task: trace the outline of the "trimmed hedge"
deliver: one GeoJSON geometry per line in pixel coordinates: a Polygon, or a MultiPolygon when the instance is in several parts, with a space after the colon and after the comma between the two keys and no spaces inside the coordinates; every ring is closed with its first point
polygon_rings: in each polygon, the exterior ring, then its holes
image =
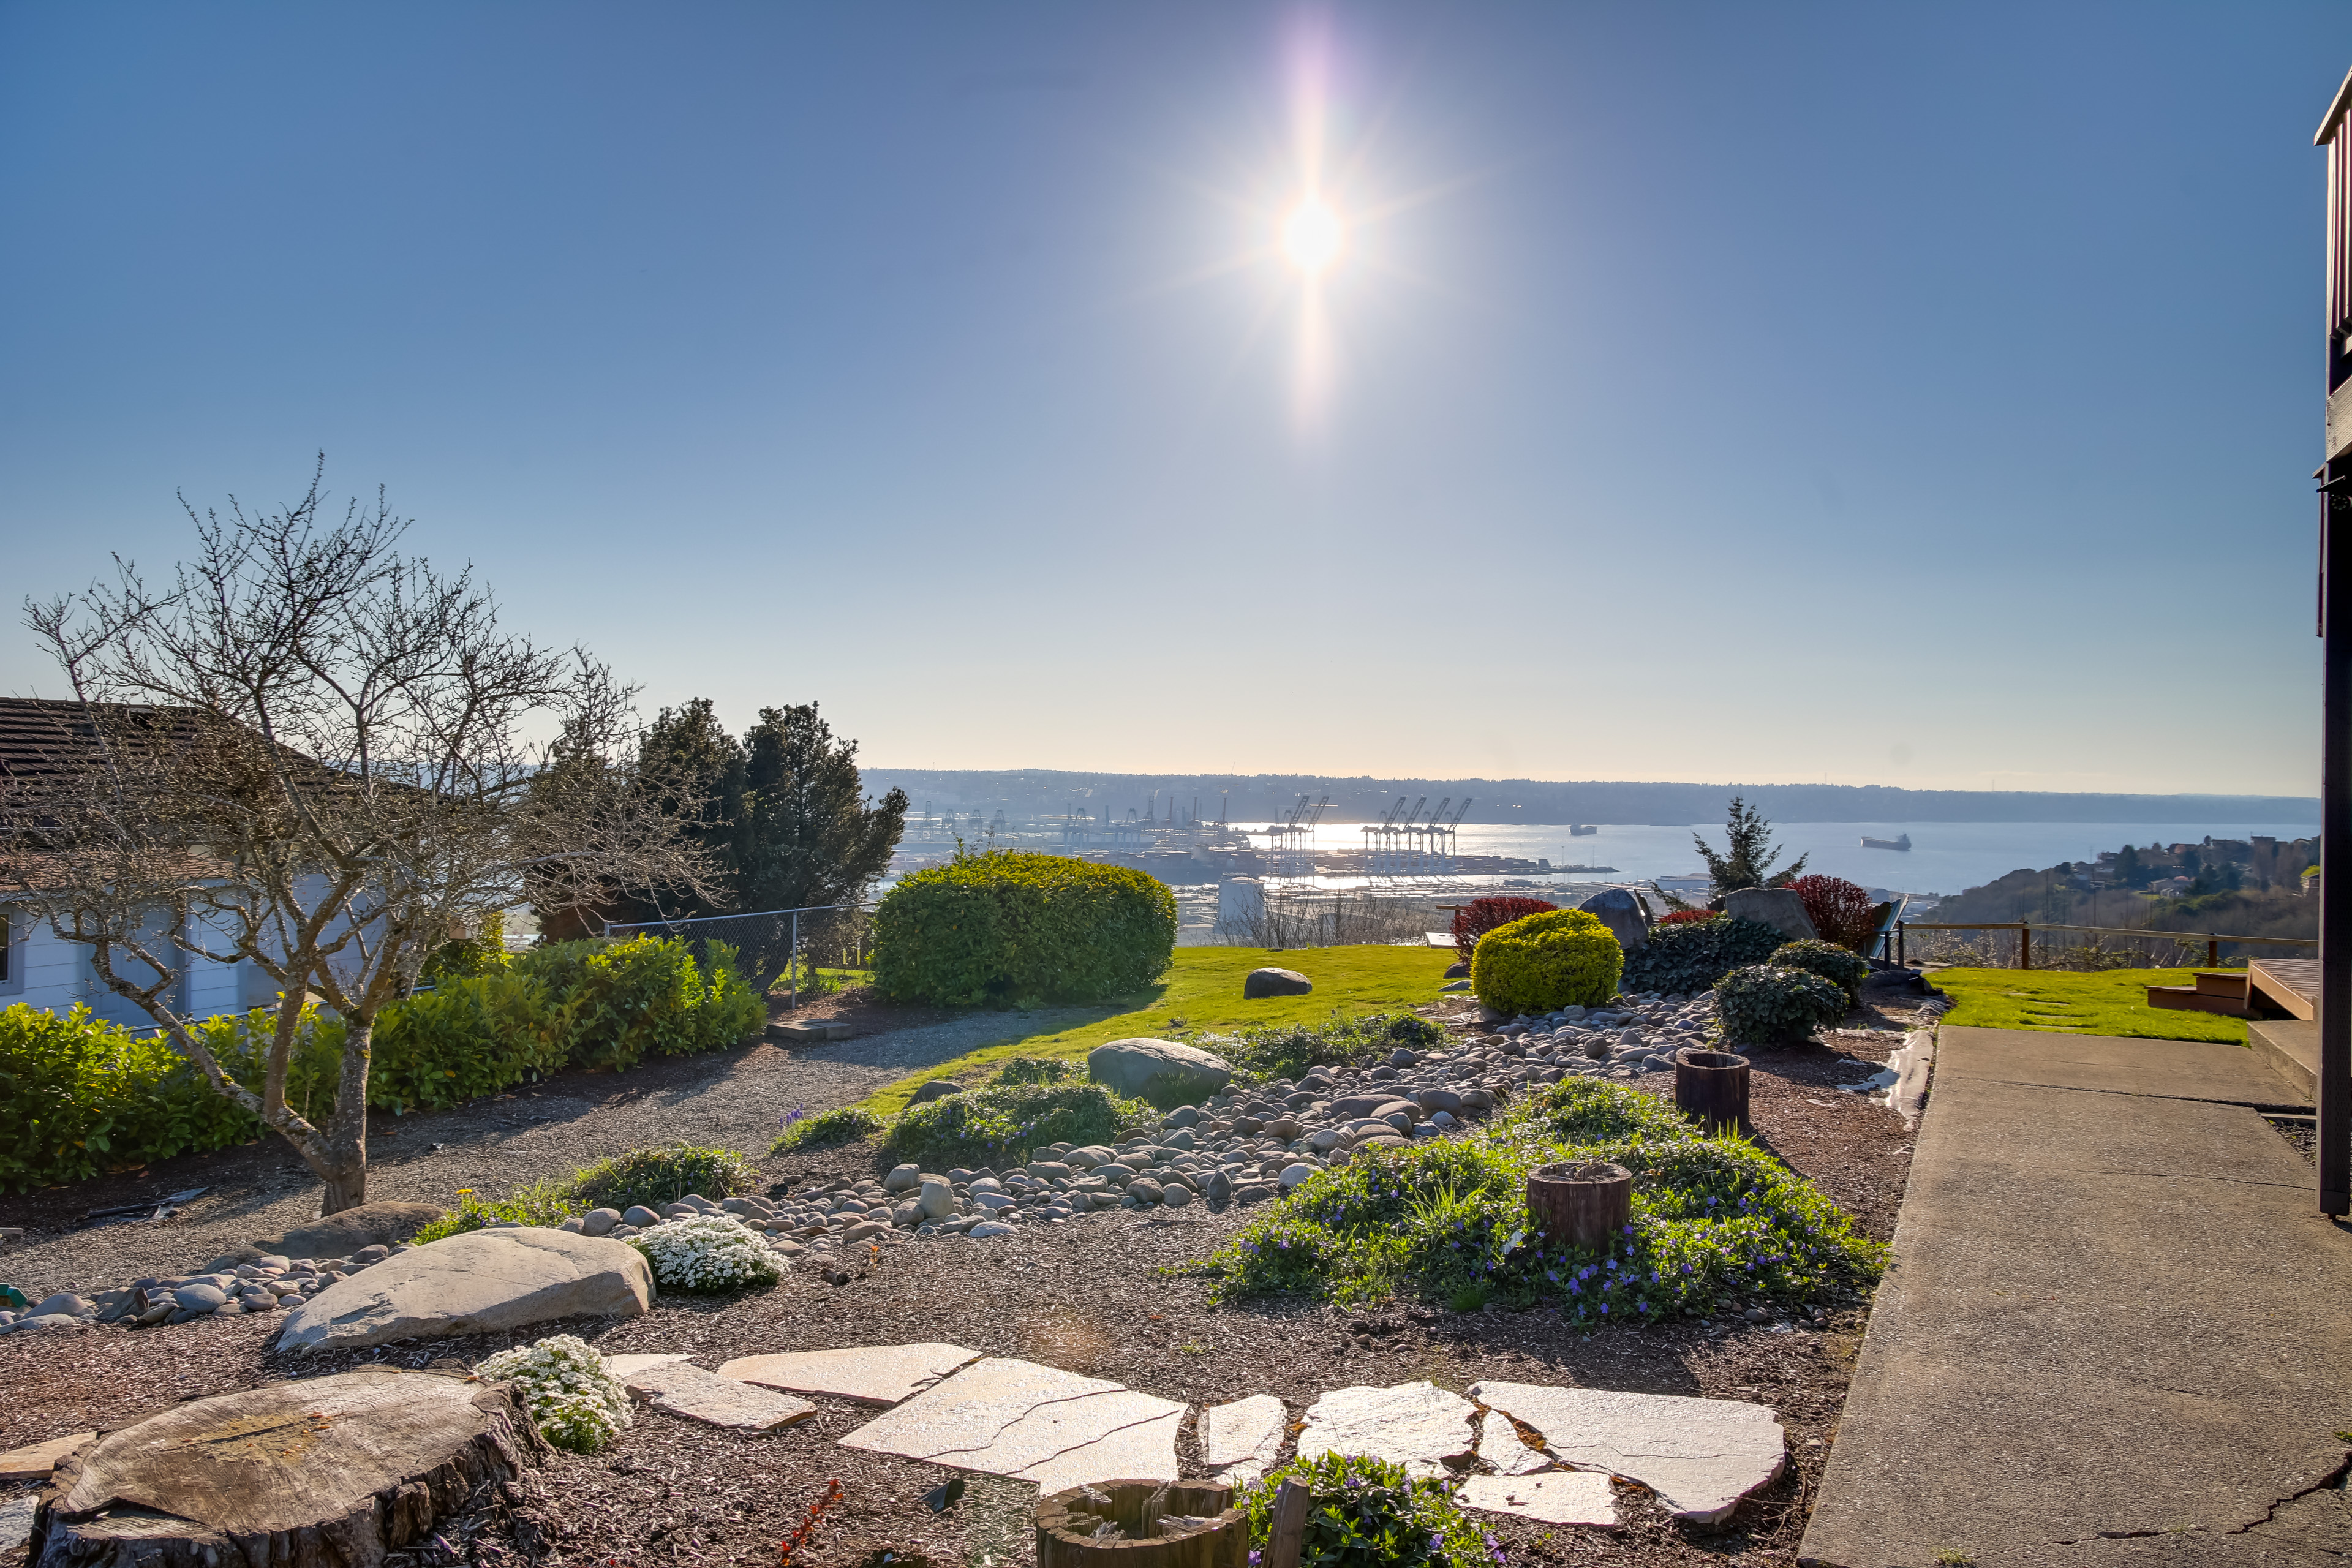
{"type": "Polygon", "coordinates": [[[889,999],[951,1005],[1097,1001],[1139,991],[1160,980],[1171,963],[1177,921],[1174,896],[1165,885],[1139,871],[1056,856],[1004,850],[960,855],[952,862],[906,876],[884,897],[874,917],[876,989],[889,999]]]}
{"type": "Polygon", "coordinates": [[[1802,969],[1836,984],[1846,994],[1848,1009],[1861,1006],[1861,990],[1872,969],[1868,962],[1854,952],[1832,941],[1798,939],[1784,944],[1772,953],[1767,963],[1775,967],[1802,969]]]}
{"type": "Polygon", "coordinates": [[[1572,1005],[1598,1007],[1616,994],[1625,957],[1616,938],[1601,920],[1585,910],[1555,910],[1532,914],[1494,929],[1479,938],[1471,960],[1471,991],[1484,1005],[1510,1014],[1538,1014],[1572,1005]]]}
{"type": "Polygon", "coordinates": [[[1736,1044],[1772,1045],[1800,1043],[1810,1037],[1815,1027],[1842,1018],[1847,1009],[1845,994],[1833,983],[1807,970],[1759,964],[1745,966],[1723,976],[1717,985],[1717,1009],[1727,1040],[1736,1044]]]}
{"type": "Polygon", "coordinates": [[[1475,898],[1455,912],[1450,927],[1459,958],[1466,962],[1472,958],[1478,940],[1492,930],[1534,914],[1554,911],[1559,907],[1544,900],[1517,896],[1489,896],[1475,898]]]}
{"type": "Polygon", "coordinates": [[[1760,922],[1717,915],[1709,919],[1654,926],[1645,947],[1627,957],[1621,984],[1628,991],[1660,994],[1696,994],[1711,989],[1721,976],[1742,965],[1764,963],[1786,940],[1782,932],[1760,922]]]}

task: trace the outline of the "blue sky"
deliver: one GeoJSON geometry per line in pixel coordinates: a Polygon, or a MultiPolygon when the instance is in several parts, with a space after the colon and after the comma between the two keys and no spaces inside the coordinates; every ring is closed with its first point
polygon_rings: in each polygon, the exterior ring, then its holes
{"type": "MultiPolygon", "coordinates": [[[[2317,644],[2311,636],[2323,188],[2311,132],[2352,57],[2352,18],[2336,6],[1200,5],[86,6],[0,5],[0,524],[17,595],[77,586],[118,551],[161,567],[189,537],[174,500],[290,501],[322,448],[337,490],[385,489],[422,553],[478,563],[520,628],[594,648],[661,703],[708,695],[739,725],[762,705],[813,700],[878,763],[936,766],[1881,783],[1918,786],[2307,792],[2316,789],[2317,644]],[[1346,230],[1340,258],[1310,280],[1277,243],[1311,176],[1346,230]],[[1324,348],[1301,369],[1310,299],[1324,348]]],[[[0,632],[0,690],[55,690],[34,647],[0,632]]]]}

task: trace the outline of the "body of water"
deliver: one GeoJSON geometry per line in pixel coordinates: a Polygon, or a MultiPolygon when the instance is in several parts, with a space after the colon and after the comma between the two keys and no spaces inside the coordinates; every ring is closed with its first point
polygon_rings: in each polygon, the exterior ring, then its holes
{"type": "MultiPolygon", "coordinates": [[[[2128,842],[2137,846],[2265,835],[2284,839],[2317,836],[2311,824],[1880,823],[1774,823],[1770,836],[1780,849],[1780,867],[1804,853],[1809,871],[1838,876],[1863,885],[1914,893],[1951,895],[2021,868],[2039,869],[2064,861],[2091,860],[2128,842]],[[1896,839],[1907,835],[1914,847],[1907,852],[1863,848],[1861,837],[1896,839]]],[[[1458,829],[1458,853],[1549,860],[1556,868],[1577,865],[1614,867],[1615,874],[1594,880],[1632,880],[1704,874],[1705,867],[1692,843],[1696,832],[1720,851],[1725,847],[1724,827],[1600,824],[1595,834],[1572,837],[1565,825],[1517,826],[1465,824],[1458,829]]],[[[1364,843],[1357,825],[1325,825],[1316,839],[1322,849],[1358,849],[1364,843]]]]}

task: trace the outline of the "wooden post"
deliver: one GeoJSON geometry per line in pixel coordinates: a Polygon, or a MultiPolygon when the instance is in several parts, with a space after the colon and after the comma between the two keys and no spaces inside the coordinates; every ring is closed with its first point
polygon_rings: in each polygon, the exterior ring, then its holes
{"type": "Polygon", "coordinates": [[[1749,1120],[1750,1063],[1748,1058],[1730,1053],[1685,1047],[1676,1053],[1675,1099],[1677,1110],[1697,1121],[1708,1136],[1728,1128],[1745,1134],[1751,1131],[1749,1120]]]}
{"type": "Polygon", "coordinates": [[[1286,1479],[1279,1488],[1271,1512],[1268,1540],[1260,1568],[1298,1568],[1305,1524],[1311,1504],[1311,1489],[1294,1479],[1286,1479]]]}
{"type": "Polygon", "coordinates": [[[1907,967],[1907,947],[1906,928],[1906,922],[1898,920],[1895,926],[1895,959],[1898,966],[1907,967]]]}
{"type": "Polygon", "coordinates": [[[1533,1173],[1528,1179],[1528,1204],[1536,1229],[1551,1241],[1606,1250],[1631,1222],[1631,1171],[1602,1160],[1549,1164],[1533,1173]]]}
{"type": "Polygon", "coordinates": [[[2029,971],[2032,968],[2032,929],[2029,921],[2021,921],[2019,927],[2021,941],[2021,969],[2029,971]]]}
{"type": "Polygon", "coordinates": [[[2219,946],[2219,939],[2210,939],[2208,942],[2208,968],[2217,968],[2220,963],[2218,952],[2219,946]]]}
{"type": "Polygon", "coordinates": [[[1249,1541],[1246,1514],[1233,1506],[1233,1489],[1221,1483],[1109,1480],[1041,1496],[1034,1513],[1037,1568],[1246,1568],[1249,1541]],[[1097,1534],[1107,1523],[1113,1527],[1107,1534],[1097,1534]]]}

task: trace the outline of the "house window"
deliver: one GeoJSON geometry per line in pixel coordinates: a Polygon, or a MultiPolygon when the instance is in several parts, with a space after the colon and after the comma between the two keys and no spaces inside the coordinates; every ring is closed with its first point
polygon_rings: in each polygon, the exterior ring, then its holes
{"type": "Polygon", "coordinates": [[[20,946],[19,931],[15,919],[5,912],[0,912],[0,997],[21,995],[25,990],[25,954],[20,946]]]}

